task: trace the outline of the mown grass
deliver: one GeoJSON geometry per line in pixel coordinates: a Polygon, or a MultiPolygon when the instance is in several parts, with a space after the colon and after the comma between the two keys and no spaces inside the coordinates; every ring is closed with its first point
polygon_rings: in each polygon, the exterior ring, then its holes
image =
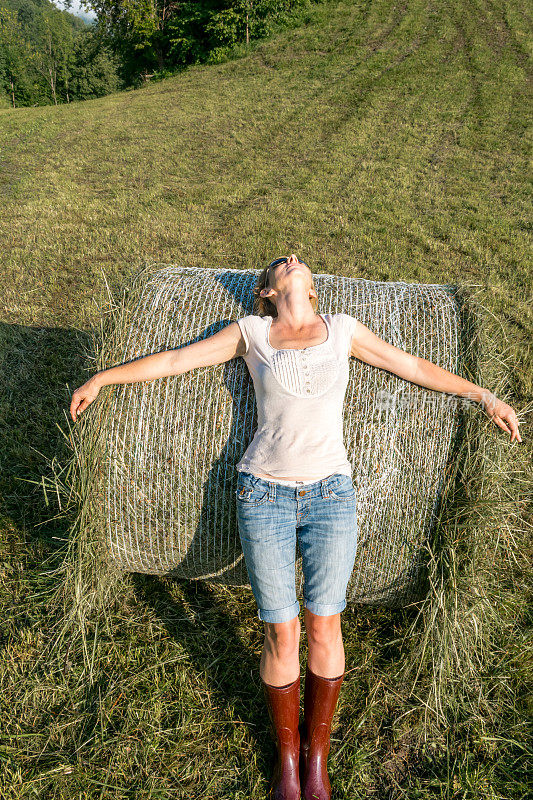
{"type": "MultiPolygon", "coordinates": [[[[7,798],[262,798],[268,784],[273,754],[259,686],[258,665],[263,633],[249,592],[140,576],[125,581],[102,617],[96,615],[58,644],[62,610],[50,600],[57,590],[69,521],[41,485],[52,459],[60,467],[68,450],[67,408],[72,390],[92,372],[80,354],[108,299],[106,281],[114,289],[146,262],[255,268],[281,253],[296,252],[316,271],[376,279],[452,283],[465,278],[475,283],[488,314],[487,342],[505,380],[498,388],[520,413],[532,395],[528,149],[531,66],[527,8],[524,2],[330,2],[310,9],[305,24],[256,45],[245,59],[198,67],[144,89],[68,106],[0,111],[1,149],[0,192],[2,248],[0,349],[3,383],[0,399],[0,541],[1,665],[0,794],[7,798]]],[[[336,798],[523,798],[528,788],[530,650],[528,643],[531,543],[530,488],[525,471],[532,424],[523,416],[522,444],[510,451],[506,435],[494,427],[490,478],[457,477],[466,516],[479,518],[475,558],[459,518],[452,547],[444,547],[432,574],[441,604],[435,624],[451,620],[474,637],[479,661],[462,670],[445,670],[428,618],[415,607],[398,611],[350,609],[343,616],[347,671],[330,760],[336,798]],[[417,647],[426,652],[416,686],[406,665],[417,647]],[[475,602],[470,577],[477,568],[483,571],[482,589],[490,594],[475,602]],[[444,589],[450,582],[460,587],[458,617],[444,589]],[[451,675],[438,695],[446,704],[437,719],[434,682],[451,675]],[[498,520],[483,549],[485,524],[498,520]]]]}

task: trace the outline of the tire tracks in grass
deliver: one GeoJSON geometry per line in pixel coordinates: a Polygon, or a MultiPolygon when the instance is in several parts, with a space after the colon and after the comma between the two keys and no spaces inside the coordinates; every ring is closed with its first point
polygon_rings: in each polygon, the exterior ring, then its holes
{"type": "MultiPolygon", "coordinates": [[[[264,135],[260,144],[254,144],[258,149],[275,152],[277,168],[276,179],[283,186],[305,188],[312,176],[323,172],[326,165],[335,160],[336,150],[333,141],[335,137],[342,144],[344,130],[353,123],[354,119],[365,103],[369,104],[376,87],[382,88],[382,79],[419,49],[423,40],[423,30],[419,29],[411,43],[390,62],[383,65],[377,72],[372,71],[376,64],[369,61],[368,52],[375,53],[387,43],[387,36],[392,42],[398,34],[398,29],[405,20],[409,9],[404,5],[397,9],[393,20],[377,35],[370,38],[364,52],[355,64],[350,58],[332,80],[311,92],[287,115],[264,135]],[[299,141],[297,154],[294,140],[288,141],[288,147],[284,147],[287,128],[310,115],[305,109],[319,106],[323,116],[327,114],[329,109],[336,111],[335,117],[322,125],[317,137],[311,144],[299,141]],[[340,85],[345,84],[348,76],[356,88],[342,106],[334,99],[340,85]],[[295,183],[294,167],[296,160],[303,174],[295,183]],[[362,65],[368,74],[364,80],[356,72],[362,65]]],[[[225,218],[228,213],[235,219],[235,213],[248,213],[250,203],[258,202],[257,189],[262,180],[263,187],[262,194],[264,202],[268,200],[271,177],[271,163],[260,165],[253,177],[252,185],[247,194],[236,203],[221,209],[222,219],[220,225],[212,228],[211,235],[216,235],[226,224],[225,218]]],[[[342,171],[337,180],[337,186],[342,185],[346,179],[346,173],[342,171]]],[[[352,163],[349,168],[349,177],[358,167],[352,163]]],[[[329,60],[330,64],[338,60],[338,49],[334,60],[332,55],[329,60]]]]}

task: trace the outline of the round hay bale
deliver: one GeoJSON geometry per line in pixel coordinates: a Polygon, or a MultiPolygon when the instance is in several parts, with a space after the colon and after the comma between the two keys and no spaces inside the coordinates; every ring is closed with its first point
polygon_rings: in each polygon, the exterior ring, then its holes
{"type": "MultiPolygon", "coordinates": [[[[253,383],[242,357],[226,363],[152,381],[105,386],[89,414],[85,435],[91,443],[89,456],[85,458],[86,517],[104,545],[107,559],[118,570],[204,580],[238,586],[249,586],[238,534],[235,499],[237,474],[235,466],[251,440],[257,423],[253,383]]],[[[460,398],[423,388],[352,358],[344,409],[344,439],[358,493],[359,547],[347,594],[351,603],[394,606],[418,597],[422,583],[424,542],[430,536],[457,427],[460,398]]],[[[252,290],[260,270],[214,269],[153,265],[138,272],[100,342],[99,363],[101,369],[164,350],[182,347],[211,335],[235,319],[252,313],[252,290]]],[[[452,286],[380,282],[322,274],[312,275],[319,297],[318,312],[353,314],[384,340],[453,372],[461,372],[461,310],[452,286]]],[[[297,554],[297,594],[302,597],[301,557],[297,554]]]]}

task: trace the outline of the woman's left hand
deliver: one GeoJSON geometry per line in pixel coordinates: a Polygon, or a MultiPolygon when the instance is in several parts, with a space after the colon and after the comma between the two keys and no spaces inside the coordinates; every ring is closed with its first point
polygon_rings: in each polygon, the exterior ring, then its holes
{"type": "Polygon", "coordinates": [[[481,402],[484,411],[491,420],[503,430],[511,434],[511,443],[515,438],[518,442],[522,442],[518,428],[518,421],[516,413],[512,407],[499,399],[490,392],[483,392],[481,402]]]}

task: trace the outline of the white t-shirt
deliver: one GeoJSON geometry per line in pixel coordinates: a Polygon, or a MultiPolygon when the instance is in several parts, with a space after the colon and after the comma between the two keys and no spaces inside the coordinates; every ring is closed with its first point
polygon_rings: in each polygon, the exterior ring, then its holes
{"type": "Polygon", "coordinates": [[[258,424],[253,439],[236,466],[237,470],[288,478],[319,479],[337,472],[351,476],[352,472],[343,440],[343,405],[349,374],[349,362],[351,342],[357,319],[345,313],[320,314],[328,328],[328,338],[322,343],[301,349],[288,348],[278,349],[271,346],[269,339],[272,316],[249,315],[237,320],[247,347],[244,358],[253,381],[256,399],[258,424]]]}

